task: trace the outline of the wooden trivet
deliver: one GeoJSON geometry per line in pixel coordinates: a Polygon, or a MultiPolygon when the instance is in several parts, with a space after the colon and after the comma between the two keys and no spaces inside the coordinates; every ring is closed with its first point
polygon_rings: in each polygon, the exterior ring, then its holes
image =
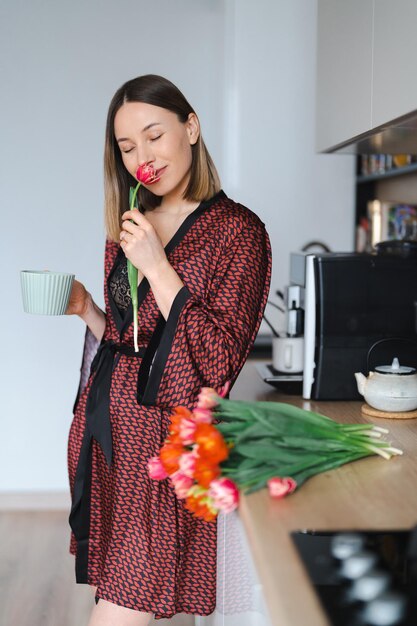
{"type": "Polygon", "coordinates": [[[366,403],[361,406],[361,412],[366,415],[374,417],[384,418],[391,419],[408,419],[417,417],[417,410],[408,411],[402,412],[387,412],[376,409],[372,407],[366,403]]]}

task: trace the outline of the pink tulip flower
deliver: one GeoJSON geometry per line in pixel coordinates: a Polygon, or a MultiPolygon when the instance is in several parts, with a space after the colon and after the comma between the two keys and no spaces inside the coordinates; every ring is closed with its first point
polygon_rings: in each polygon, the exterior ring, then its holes
{"type": "Polygon", "coordinates": [[[227,381],[220,389],[219,393],[213,388],[207,387],[203,387],[197,399],[196,409],[211,409],[218,405],[219,397],[224,398],[227,394],[229,390],[231,385],[230,381],[227,381]]]}
{"type": "Polygon", "coordinates": [[[198,395],[196,409],[210,409],[215,407],[218,403],[218,395],[214,389],[207,387],[203,387],[200,392],[199,397],[198,395]]]}
{"type": "Polygon", "coordinates": [[[275,477],[268,480],[267,483],[270,495],[275,498],[282,498],[291,493],[296,489],[297,485],[296,481],[288,476],[283,478],[279,477],[275,477]]]}
{"type": "Polygon", "coordinates": [[[212,412],[208,409],[201,408],[197,407],[193,411],[194,418],[196,423],[212,423],[213,419],[212,412]]]}
{"type": "Polygon", "coordinates": [[[149,459],[147,466],[149,474],[151,478],[157,480],[161,480],[165,479],[168,475],[165,470],[158,455],[149,459]]]}
{"type": "Polygon", "coordinates": [[[214,506],[225,513],[228,513],[237,508],[239,500],[239,491],[234,482],[227,478],[221,478],[211,481],[208,495],[212,498],[214,506]]]}
{"type": "Polygon", "coordinates": [[[191,445],[194,441],[194,436],[196,428],[196,422],[192,419],[185,417],[183,417],[180,422],[179,427],[179,436],[181,440],[184,445],[191,445]]]}
{"type": "Polygon", "coordinates": [[[170,478],[174,486],[175,492],[179,499],[183,499],[187,497],[190,489],[193,486],[194,482],[193,478],[186,475],[180,470],[178,470],[172,474],[171,474],[170,478]]]}
{"type": "Polygon", "coordinates": [[[225,398],[230,388],[231,384],[230,380],[229,382],[228,380],[222,387],[218,393],[219,396],[223,398],[225,398]]]}
{"type": "Polygon", "coordinates": [[[152,164],[145,164],[138,167],[136,174],[136,179],[141,183],[146,185],[150,185],[155,183],[159,181],[161,177],[158,177],[156,172],[152,164]]]}
{"type": "Polygon", "coordinates": [[[195,451],[191,452],[187,452],[182,454],[179,460],[179,469],[184,475],[188,477],[193,478],[195,471],[196,461],[198,456],[195,451]]]}

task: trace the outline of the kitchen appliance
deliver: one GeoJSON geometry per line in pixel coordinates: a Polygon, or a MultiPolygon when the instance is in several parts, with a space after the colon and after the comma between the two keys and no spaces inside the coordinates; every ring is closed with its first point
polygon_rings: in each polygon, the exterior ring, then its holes
{"type": "Polygon", "coordinates": [[[354,373],[369,370],[382,363],[391,363],[396,356],[404,366],[417,367],[416,321],[417,301],[417,257],[385,254],[341,253],[317,254],[295,252],[290,255],[290,286],[296,285],[304,289],[304,346],[303,397],[307,399],[350,400],[362,398],[358,392],[354,373]],[[368,364],[368,353],[374,347],[372,357],[368,364]]]}
{"type": "Polygon", "coordinates": [[[415,592],[417,580],[416,528],[411,531],[401,530],[367,531],[306,531],[292,532],[291,537],[322,605],[332,626],[415,626],[417,622],[417,597],[415,592]]]}

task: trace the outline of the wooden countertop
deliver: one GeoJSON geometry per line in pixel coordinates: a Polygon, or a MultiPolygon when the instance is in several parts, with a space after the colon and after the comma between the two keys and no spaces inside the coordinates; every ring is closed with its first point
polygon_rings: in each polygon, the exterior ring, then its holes
{"type": "Polygon", "coordinates": [[[300,397],[284,395],[262,381],[255,367],[256,360],[248,360],[231,391],[231,399],[287,402],[328,416],[342,423],[374,423],[389,429],[389,433],[385,438],[404,451],[404,455],[387,461],[379,457],[366,458],[311,478],[295,492],[283,500],[273,500],[265,489],[241,498],[239,510],[262,586],[273,626],[328,626],[328,622],[289,535],[290,531],[305,529],[311,530],[408,529],[417,524],[417,419],[391,420],[367,417],[361,414],[361,402],[305,401],[300,397]]]}

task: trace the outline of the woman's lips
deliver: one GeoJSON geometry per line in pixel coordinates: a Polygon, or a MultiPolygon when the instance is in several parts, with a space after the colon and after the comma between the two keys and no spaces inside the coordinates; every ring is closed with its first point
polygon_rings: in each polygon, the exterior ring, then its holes
{"type": "Polygon", "coordinates": [[[156,178],[158,178],[159,179],[164,172],[166,170],[167,166],[165,166],[161,168],[156,170],[155,172],[156,178]]]}

